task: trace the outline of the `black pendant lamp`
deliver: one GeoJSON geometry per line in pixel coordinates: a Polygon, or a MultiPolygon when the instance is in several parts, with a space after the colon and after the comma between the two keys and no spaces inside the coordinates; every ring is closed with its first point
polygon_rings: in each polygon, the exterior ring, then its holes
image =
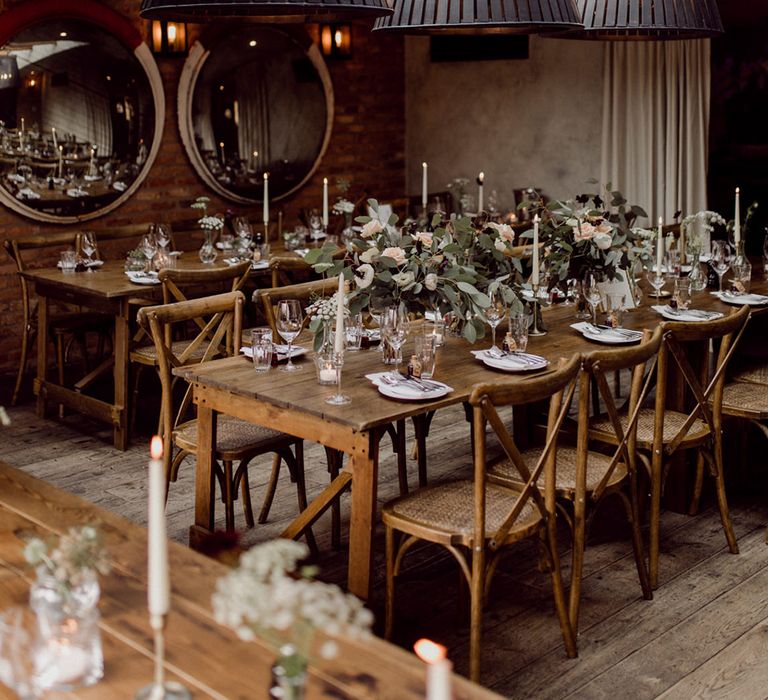
{"type": "Polygon", "coordinates": [[[360,18],[372,18],[390,14],[392,10],[386,0],[142,0],[140,12],[141,16],[148,19],[157,19],[200,23],[210,19],[240,17],[268,20],[299,21],[306,19],[329,21],[347,21],[360,18]]]}
{"type": "Polygon", "coordinates": [[[479,34],[495,33],[528,34],[543,32],[556,32],[573,28],[581,29],[582,25],[573,0],[395,0],[392,16],[378,18],[373,31],[390,31],[411,34],[479,34]]]}
{"type": "Polygon", "coordinates": [[[724,32],[716,0],[576,0],[583,27],[577,31],[554,34],[553,38],[612,40],[677,40],[716,37],[724,32]]]}

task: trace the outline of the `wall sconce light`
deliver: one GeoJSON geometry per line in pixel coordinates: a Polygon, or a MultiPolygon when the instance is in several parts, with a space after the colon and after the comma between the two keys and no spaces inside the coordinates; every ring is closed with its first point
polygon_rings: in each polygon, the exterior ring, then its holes
{"type": "Polygon", "coordinates": [[[345,59],[350,58],[352,54],[351,35],[351,24],[322,24],[320,28],[320,41],[321,51],[324,57],[331,58],[345,59]]]}
{"type": "Polygon", "coordinates": [[[186,23],[160,20],[151,20],[150,25],[151,46],[153,54],[167,56],[187,54],[187,38],[186,23]]]}

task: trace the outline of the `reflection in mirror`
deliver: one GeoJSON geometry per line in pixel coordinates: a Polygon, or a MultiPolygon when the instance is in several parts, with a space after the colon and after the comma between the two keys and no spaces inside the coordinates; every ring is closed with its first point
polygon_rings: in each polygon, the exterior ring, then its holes
{"type": "Polygon", "coordinates": [[[238,201],[252,202],[263,199],[263,172],[269,172],[269,198],[279,198],[298,188],[312,173],[329,137],[332,106],[327,71],[316,47],[308,41],[309,51],[284,32],[263,27],[246,26],[226,35],[206,53],[193,50],[189,60],[202,62],[192,86],[180,85],[180,104],[186,103],[183,94],[188,89],[189,120],[187,133],[182,132],[191,159],[203,176],[218,192],[238,201]]]}
{"type": "Polygon", "coordinates": [[[155,130],[155,110],[152,90],[144,68],[132,52],[97,26],[78,20],[48,20],[23,30],[0,49],[0,187],[23,206],[20,210],[33,216],[38,213],[59,217],[81,217],[102,209],[121,197],[137,178],[146,164],[155,130]]]}

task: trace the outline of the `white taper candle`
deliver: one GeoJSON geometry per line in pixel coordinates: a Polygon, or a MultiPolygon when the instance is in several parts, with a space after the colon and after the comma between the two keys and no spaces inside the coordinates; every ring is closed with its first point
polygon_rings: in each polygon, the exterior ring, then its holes
{"type": "Polygon", "coordinates": [[[484,172],[481,171],[478,175],[478,202],[477,213],[479,214],[483,211],[484,201],[484,172]]]}
{"type": "Polygon", "coordinates": [[[344,310],[344,276],[342,272],[339,276],[337,301],[336,318],[334,336],[334,353],[343,353],[345,345],[344,310]]]}
{"type": "Polygon", "coordinates": [[[540,219],[537,213],[534,218],[533,240],[532,257],[532,270],[531,281],[532,285],[539,285],[539,225],[540,219]]]}
{"type": "Polygon", "coordinates": [[[422,162],[422,206],[425,210],[427,205],[428,177],[428,166],[426,162],[422,162]]]}
{"type": "Polygon", "coordinates": [[[328,190],[328,178],[324,176],[323,181],[323,196],[322,219],[323,227],[327,229],[329,222],[329,213],[328,190]]]}
{"type": "Polygon", "coordinates": [[[154,616],[163,616],[168,613],[170,601],[170,584],[168,566],[168,548],[166,532],[165,500],[166,484],[165,470],[162,459],[163,453],[163,442],[159,436],[154,436],[151,443],[151,459],[149,464],[148,555],[148,602],[150,614],[154,616]]]}
{"type": "Polygon", "coordinates": [[[741,240],[741,226],[740,203],[740,189],[738,186],[735,191],[735,204],[734,227],[734,243],[739,244],[741,240]]]}
{"type": "Polygon", "coordinates": [[[663,231],[662,233],[663,225],[663,218],[659,216],[658,223],[657,252],[657,275],[661,275],[663,262],[664,248],[663,231]]]}
{"type": "Polygon", "coordinates": [[[268,179],[268,173],[264,171],[263,178],[263,222],[266,228],[269,222],[269,202],[268,179]]]}
{"type": "Polygon", "coordinates": [[[419,658],[427,664],[426,685],[426,700],[451,700],[451,680],[452,664],[446,657],[446,648],[427,639],[421,639],[414,644],[414,649],[419,658]]]}

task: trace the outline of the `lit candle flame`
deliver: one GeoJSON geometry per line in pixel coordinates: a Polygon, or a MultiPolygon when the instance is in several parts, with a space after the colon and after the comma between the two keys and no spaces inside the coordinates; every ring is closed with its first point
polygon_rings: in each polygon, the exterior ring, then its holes
{"type": "Polygon", "coordinates": [[[445,647],[427,639],[419,639],[414,645],[414,651],[421,660],[429,664],[433,664],[441,661],[446,658],[447,651],[445,647]]]}
{"type": "Polygon", "coordinates": [[[151,441],[150,454],[152,459],[156,460],[160,460],[163,455],[163,443],[162,438],[158,435],[154,435],[151,441]]]}

